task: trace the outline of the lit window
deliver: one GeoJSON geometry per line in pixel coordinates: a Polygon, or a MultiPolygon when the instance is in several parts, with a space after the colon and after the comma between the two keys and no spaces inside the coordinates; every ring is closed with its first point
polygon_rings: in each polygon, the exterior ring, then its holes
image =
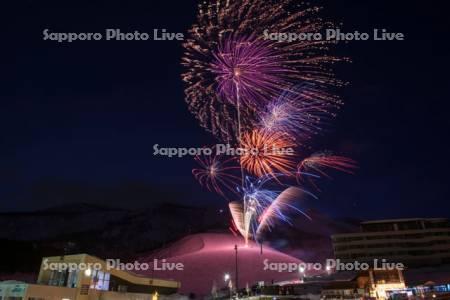
{"type": "Polygon", "coordinates": [[[101,290],[105,290],[105,291],[109,290],[109,288],[110,274],[108,273],[103,272],[99,270],[97,270],[94,272],[94,276],[92,278],[92,282],[90,288],[92,289],[101,290]]]}

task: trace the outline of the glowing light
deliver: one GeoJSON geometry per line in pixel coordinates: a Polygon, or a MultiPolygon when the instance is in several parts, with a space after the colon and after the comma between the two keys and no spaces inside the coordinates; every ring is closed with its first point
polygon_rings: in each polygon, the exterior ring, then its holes
{"type": "Polygon", "coordinates": [[[231,212],[233,222],[236,228],[243,237],[248,237],[248,233],[245,228],[244,221],[244,215],[243,210],[244,212],[243,204],[238,202],[230,202],[229,204],[230,214],[231,212]]]}
{"type": "Polygon", "coordinates": [[[224,197],[226,197],[227,192],[235,193],[235,187],[242,179],[234,172],[241,169],[237,163],[237,159],[233,157],[224,159],[223,157],[216,155],[216,147],[211,148],[211,155],[205,155],[205,154],[195,157],[196,162],[199,164],[200,168],[193,169],[192,172],[195,178],[210,191],[214,191],[224,197]]]}
{"type": "Polygon", "coordinates": [[[269,174],[275,177],[275,173],[282,173],[286,175],[290,175],[295,165],[295,156],[293,150],[295,146],[294,142],[286,134],[277,132],[270,132],[258,130],[252,130],[254,131],[244,133],[241,142],[241,147],[244,151],[244,154],[240,158],[240,162],[242,167],[252,174],[261,177],[269,174]]]}
{"type": "Polygon", "coordinates": [[[284,91],[272,101],[269,102],[259,114],[259,127],[265,131],[274,132],[284,132],[297,139],[304,142],[320,132],[323,123],[331,117],[334,116],[333,111],[339,107],[340,103],[338,99],[334,96],[322,91],[315,85],[304,83],[284,91]]]}
{"type": "Polygon", "coordinates": [[[325,169],[332,169],[347,173],[353,174],[353,171],[358,167],[355,161],[349,158],[334,155],[330,152],[319,152],[314,154],[309,157],[302,160],[298,166],[298,173],[297,173],[300,177],[304,174],[314,173],[320,176],[329,178],[330,176],[325,173],[325,169]]]}
{"type": "Polygon", "coordinates": [[[88,268],[88,270],[87,268],[84,272],[85,276],[90,277],[92,273],[92,270],[88,268]]]}
{"type": "Polygon", "coordinates": [[[200,2],[196,22],[189,31],[189,36],[184,44],[185,52],[181,62],[187,70],[181,76],[186,85],[185,94],[189,109],[197,118],[202,126],[218,137],[226,141],[236,140],[238,129],[236,122],[238,113],[237,104],[237,97],[241,97],[240,115],[242,119],[241,128],[250,131],[258,120],[258,104],[269,102],[286,90],[300,83],[312,83],[317,85],[315,99],[319,99],[324,86],[338,86],[344,84],[335,78],[330,67],[335,62],[345,60],[328,54],[333,41],[312,41],[308,40],[280,41],[265,38],[265,33],[312,32],[320,32],[327,27],[337,27],[330,22],[322,21],[318,15],[320,8],[301,5],[294,0],[269,1],[265,0],[245,0],[239,1],[216,0],[200,2]]]}
{"type": "Polygon", "coordinates": [[[289,211],[294,211],[304,216],[311,221],[311,218],[301,210],[294,206],[293,204],[296,200],[301,198],[304,194],[313,195],[299,188],[295,187],[288,187],[275,198],[275,200],[270,203],[270,205],[265,208],[263,213],[259,217],[259,225],[257,231],[257,235],[261,234],[263,230],[267,229],[274,225],[274,219],[282,220],[290,224],[290,220],[286,213],[289,211]]]}
{"type": "Polygon", "coordinates": [[[230,36],[225,39],[213,53],[214,59],[211,64],[211,69],[214,74],[218,93],[225,100],[237,104],[238,98],[241,103],[253,108],[257,107],[258,104],[269,100],[279,92],[281,86],[289,87],[289,82],[285,79],[292,71],[286,67],[283,68],[282,59],[274,49],[271,41],[264,41],[254,36],[246,37],[240,37],[230,36]]]}
{"type": "Polygon", "coordinates": [[[238,232],[245,238],[246,244],[251,237],[257,238],[261,232],[274,226],[277,219],[290,224],[289,212],[295,212],[309,217],[294,205],[295,199],[308,193],[303,189],[291,187],[291,183],[301,186],[305,183],[302,179],[326,176],[324,169],[329,168],[346,171],[351,171],[353,164],[351,160],[331,155],[321,157],[314,155],[299,162],[302,149],[311,149],[306,141],[319,132],[324,124],[342,104],[339,98],[329,93],[330,88],[342,85],[341,81],[335,79],[330,64],[342,60],[327,53],[334,41],[298,40],[289,42],[267,38],[267,33],[310,32],[319,32],[333,24],[322,21],[317,15],[318,7],[306,7],[294,0],[206,0],[199,5],[197,24],[193,25],[184,44],[185,53],[181,64],[187,68],[182,78],[186,84],[185,95],[190,112],[194,114],[202,126],[220,140],[244,151],[242,155],[226,159],[212,155],[195,157],[201,168],[193,169],[193,174],[202,185],[229,200],[240,199],[229,203],[232,219],[232,233],[238,232]]]}
{"type": "Polygon", "coordinates": [[[269,228],[274,225],[275,219],[291,224],[289,213],[290,211],[304,216],[310,220],[309,216],[295,206],[295,201],[300,197],[307,192],[295,187],[290,187],[282,191],[272,190],[270,184],[277,180],[270,176],[266,176],[256,180],[246,176],[244,188],[242,189],[243,199],[243,204],[234,204],[232,208],[232,213],[235,223],[239,223],[238,228],[247,243],[250,238],[259,236],[264,230],[269,228]]]}

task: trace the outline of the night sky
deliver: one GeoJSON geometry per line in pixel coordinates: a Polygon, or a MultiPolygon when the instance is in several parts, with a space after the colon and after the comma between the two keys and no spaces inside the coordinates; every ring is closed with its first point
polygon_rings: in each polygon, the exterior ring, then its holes
{"type": "MultiPolygon", "coordinates": [[[[142,2],[116,1],[10,1],[2,4],[2,11],[8,15],[2,38],[3,57],[0,97],[0,212],[32,210],[78,202],[98,203],[134,209],[149,206],[162,200],[201,206],[226,204],[221,198],[200,187],[190,173],[195,164],[191,157],[169,158],[153,156],[153,145],[199,147],[216,141],[200,127],[185,105],[180,62],[183,51],[180,41],[91,41],[64,43],[42,40],[42,31],[47,28],[54,32],[104,32],[105,28],[119,28],[123,31],[151,32],[155,27],[185,33],[195,19],[197,1],[151,1],[142,2]]],[[[449,125],[449,86],[448,11],[436,3],[432,5],[422,1],[357,1],[312,2],[324,5],[324,15],[344,23],[343,31],[372,32],[375,27],[406,34],[406,41],[356,41],[339,45],[335,53],[351,57],[352,63],[338,66],[338,76],[351,83],[339,91],[346,103],[328,133],[318,138],[315,145],[319,149],[328,149],[350,156],[359,162],[360,168],[355,175],[336,175],[332,181],[325,181],[320,185],[323,191],[311,205],[329,215],[372,219],[398,217],[449,217],[449,148],[447,144],[449,125]]]]}

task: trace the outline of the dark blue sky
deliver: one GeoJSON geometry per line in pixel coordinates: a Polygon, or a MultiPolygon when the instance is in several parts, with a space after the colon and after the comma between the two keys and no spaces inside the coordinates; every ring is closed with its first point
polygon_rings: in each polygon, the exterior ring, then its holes
{"type": "MultiPolygon", "coordinates": [[[[3,68],[0,110],[0,211],[41,209],[50,206],[74,202],[106,203],[131,208],[147,206],[158,201],[174,201],[198,205],[225,204],[221,199],[198,186],[190,173],[194,163],[191,158],[171,159],[152,156],[154,144],[173,146],[200,146],[214,142],[209,134],[203,131],[188,111],[184,102],[183,85],[180,79],[182,50],[181,43],[176,41],[102,41],[59,43],[42,40],[42,32],[46,27],[56,32],[103,32],[105,28],[119,28],[123,31],[149,32],[154,28],[165,28],[169,31],[185,33],[195,19],[196,1],[148,1],[141,3],[122,1],[26,1],[1,4],[9,17],[2,40],[5,63],[3,68]]],[[[375,27],[405,33],[406,41],[358,41],[339,46],[336,53],[353,58],[353,63],[341,66],[337,69],[341,77],[351,83],[340,92],[346,103],[330,132],[317,140],[317,147],[348,154],[360,162],[360,169],[355,176],[341,175],[323,184],[323,191],[314,205],[327,214],[364,218],[449,216],[448,166],[449,90],[448,75],[449,59],[447,11],[436,4],[428,5],[421,1],[395,3],[387,1],[352,1],[323,3],[326,15],[343,22],[345,31],[371,32],[375,27]]]]}

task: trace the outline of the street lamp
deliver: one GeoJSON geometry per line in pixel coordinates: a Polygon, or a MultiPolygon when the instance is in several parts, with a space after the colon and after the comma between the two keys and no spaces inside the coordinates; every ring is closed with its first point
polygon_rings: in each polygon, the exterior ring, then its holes
{"type": "Polygon", "coordinates": [[[228,281],[228,286],[229,290],[230,300],[232,299],[232,291],[233,287],[232,282],[230,278],[230,275],[227,273],[224,274],[224,280],[226,284],[228,281]]]}
{"type": "Polygon", "coordinates": [[[303,284],[304,278],[305,267],[301,266],[299,267],[300,279],[303,284]]]}

